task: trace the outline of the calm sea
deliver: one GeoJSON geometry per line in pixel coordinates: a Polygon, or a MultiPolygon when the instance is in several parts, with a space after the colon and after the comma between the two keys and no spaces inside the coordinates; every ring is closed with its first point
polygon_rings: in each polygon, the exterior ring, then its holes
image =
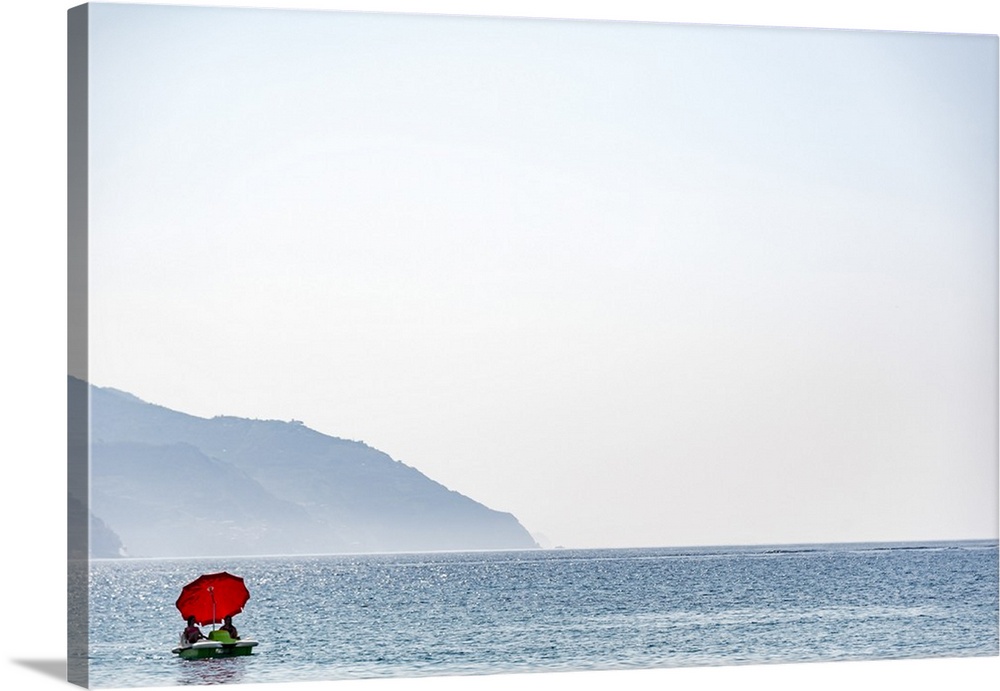
{"type": "Polygon", "coordinates": [[[91,572],[91,686],[119,687],[320,680],[382,677],[608,669],[826,660],[998,655],[998,545],[991,542],[689,549],[578,550],[164,560],[96,561],[91,572]],[[184,662],[170,653],[184,624],[174,606],[180,587],[200,574],[225,570],[245,577],[252,599],[235,621],[242,635],[260,641],[252,657],[184,662]]]}

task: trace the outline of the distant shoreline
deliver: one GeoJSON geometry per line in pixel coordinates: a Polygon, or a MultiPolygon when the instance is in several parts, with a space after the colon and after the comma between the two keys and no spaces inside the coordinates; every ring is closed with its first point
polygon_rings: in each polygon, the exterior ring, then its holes
{"type": "Polygon", "coordinates": [[[857,551],[862,552],[909,550],[966,549],[1000,549],[1000,538],[932,540],[814,543],[764,543],[748,545],[726,545],[638,547],[586,547],[580,548],[564,547],[554,548],[414,551],[410,552],[350,552],[254,555],[228,555],[185,557],[122,557],[90,558],[91,562],[160,561],[187,561],[194,562],[240,560],[318,558],[395,558],[409,556],[438,555],[512,554],[521,553],[535,555],[542,553],[559,553],[563,555],[585,552],[633,553],[642,551],[666,553],[671,556],[726,554],[785,554],[857,551]]]}

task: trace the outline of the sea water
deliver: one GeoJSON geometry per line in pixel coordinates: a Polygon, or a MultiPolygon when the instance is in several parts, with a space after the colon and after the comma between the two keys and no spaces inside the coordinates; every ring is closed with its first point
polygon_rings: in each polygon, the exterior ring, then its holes
{"type": "Polygon", "coordinates": [[[998,655],[998,544],[991,542],[968,542],[687,549],[551,550],[454,553],[94,561],[90,578],[90,684],[96,687],[119,687],[329,680],[356,678],[582,670],[834,660],[998,655]],[[185,624],[174,605],[181,587],[201,574],[225,570],[244,577],[252,597],[235,621],[241,636],[260,641],[251,657],[184,661],[171,653],[185,624]]]}

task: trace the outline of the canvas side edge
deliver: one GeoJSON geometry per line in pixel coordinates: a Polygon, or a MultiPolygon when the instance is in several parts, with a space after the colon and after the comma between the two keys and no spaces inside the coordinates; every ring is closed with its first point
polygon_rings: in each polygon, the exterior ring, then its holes
{"type": "Polygon", "coordinates": [[[89,585],[89,414],[88,373],[88,88],[89,6],[85,4],[67,10],[67,263],[68,375],[67,418],[67,548],[67,681],[86,688],[89,684],[89,585]]]}

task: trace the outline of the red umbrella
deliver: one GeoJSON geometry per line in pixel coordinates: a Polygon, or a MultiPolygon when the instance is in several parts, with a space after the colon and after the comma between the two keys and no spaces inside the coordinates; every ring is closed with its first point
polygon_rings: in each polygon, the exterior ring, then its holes
{"type": "Polygon", "coordinates": [[[240,613],[249,598],[249,592],[242,578],[225,572],[203,575],[183,587],[181,594],[176,603],[184,620],[193,615],[199,625],[222,623],[225,617],[240,613]]]}

